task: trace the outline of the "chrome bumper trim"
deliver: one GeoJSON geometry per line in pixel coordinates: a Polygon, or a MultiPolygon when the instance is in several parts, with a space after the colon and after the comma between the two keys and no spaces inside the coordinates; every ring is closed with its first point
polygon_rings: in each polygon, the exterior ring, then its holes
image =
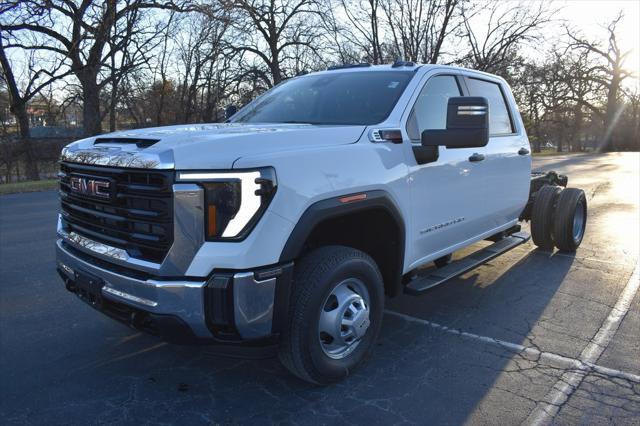
{"type": "Polygon", "coordinates": [[[156,271],[160,268],[161,264],[146,261],[129,256],[125,250],[107,245],[87,238],[74,232],[68,232],[63,228],[61,216],[59,214],[57,229],[57,235],[70,245],[84,252],[90,252],[90,254],[123,266],[137,265],[143,267],[147,270],[152,270],[156,271]]]}
{"type": "Polygon", "coordinates": [[[102,290],[102,292],[106,292],[130,301],[146,305],[147,306],[154,307],[158,305],[158,303],[150,300],[134,296],[124,292],[114,289],[115,288],[105,286],[102,290]]]}
{"type": "Polygon", "coordinates": [[[75,279],[71,271],[78,270],[83,270],[102,279],[105,283],[102,292],[104,297],[151,313],[173,315],[181,319],[190,326],[196,336],[203,338],[209,338],[213,337],[206,324],[204,306],[204,287],[207,282],[142,280],[130,277],[104,269],[79,258],[64,248],[62,239],[58,239],[56,243],[56,256],[58,265],[65,265],[60,269],[71,279],[75,279]]]}
{"type": "Polygon", "coordinates": [[[233,278],[234,317],[236,328],[241,337],[245,339],[253,339],[267,336],[272,333],[276,280],[276,277],[260,281],[256,281],[253,272],[244,272],[242,273],[236,273],[233,278]]]}

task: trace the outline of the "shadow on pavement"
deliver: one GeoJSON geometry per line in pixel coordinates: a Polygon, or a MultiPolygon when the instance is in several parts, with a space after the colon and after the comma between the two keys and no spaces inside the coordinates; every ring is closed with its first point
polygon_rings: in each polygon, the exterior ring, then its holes
{"type": "MultiPolygon", "coordinates": [[[[141,421],[195,424],[212,422],[262,424],[266,422],[387,424],[405,420],[421,423],[426,422],[459,424],[464,421],[484,398],[513,355],[506,351],[387,315],[378,346],[367,363],[344,382],[325,388],[313,387],[292,377],[275,359],[246,360],[217,356],[213,348],[193,346],[174,346],[128,329],[103,317],[65,293],[66,316],[46,325],[36,313],[23,326],[29,329],[44,328],[44,332],[35,339],[4,335],[7,351],[2,362],[2,376],[8,379],[2,387],[2,417],[10,423],[137,422],[141,421]]],[[[394,310],[476,333],[512,341],[523,342],[562,282],[572,262],[565,258],[551,262],[531,252],[505,272],[493,271],[495,279],[487,279],[486,272],[471,274],[434,290],[426,296],[392,301],[394,310]],[[546,270],[543,280],[535,271],[546,270]]],[[[48,284],[55,293],[64,291],[51,273],[48,284]]]]}
{"type": "MultiPolygon", "coordinates": [[[[388,424],[402,421],[459,424],[471,417],[479,405],[491,403],[487,397],[515,355],[503,349],[386,315],[378,345],[368,362],[344,382],[325,388],[313,387],[292,377],[274,358],[261,360],[234,359],[215,355],[211,347],[172,346],[129,329],[102,316],[68,294],[54,272],[53,246],[55,235],[55,217],[48,207],[52,195],[25,197],[24,213],[18,212],[3,224],[3,256],[0,260],[1,291],[0,298],[0,416],[3,424],[40,423],[177,423],[190,424],[225,423],[262,424],[272,422],[299,423],[352,423],[388,424]]],[[[389,309],[473,333],[527,345],[533,325],[538,322],[571,269],[573,258],[542,255],[536,251],[525,254],[506,254],[507,260],[492,262],[421,297],[402,296],[388,302],[389,309]]],[[[492,415],[507,422],[531,406],[532,383],[515,384],[527,397],[517,397],[491,409],[492,415]]]]}

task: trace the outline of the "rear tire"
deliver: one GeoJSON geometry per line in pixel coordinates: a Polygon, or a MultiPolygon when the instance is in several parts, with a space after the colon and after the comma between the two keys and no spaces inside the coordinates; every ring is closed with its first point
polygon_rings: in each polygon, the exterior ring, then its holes
{"type": "Polygon", "coordinates": [[[384,303],[384,290],[382,277],[376,263],[364,252],[344,246],[325,246],[317,249],[304,256],[295,267],[288,322],[281,336],[279,355],[280,361],[292,373],[303,380],[316,384],[327,384],[338,381],[349,375],[367,356],[374,344],[379,332],[382,320],[384,303]]]}
{"type": "Polygon", "coordinates": [[[583,190],[576,188],[568,188],[563,190],[558,199],[555,213],[554,228],[553,233],[556,247],[562,251],[575,252],[581,243],[586,229],[587,215],[587,202],[585,194],[583,190]]]}
{"type": "Polygon", "coordinates": [[[562,188],[555,186],[551,186],[547,185],[542,187],[537,193],[534,202],[531,217],[531,234],[534,244],[540,248],[546,250],[552,250],[554,245],[553,235],[552,237],[553,227],[554,207],[559,194],[562,192],[562,188]]]}

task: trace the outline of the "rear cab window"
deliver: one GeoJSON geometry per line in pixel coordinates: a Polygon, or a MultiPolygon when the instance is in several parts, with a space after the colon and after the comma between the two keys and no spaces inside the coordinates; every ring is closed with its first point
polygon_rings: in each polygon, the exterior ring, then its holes
{"type": "Polygon", "coordinates": [[[501,85],[497,83],[473,77],[466,77],[465,80],[470,96],[478,96],[487,98],[489,105],[489,131],[491,136],[510,135],[515,133],[513,122],[501,85]]]}

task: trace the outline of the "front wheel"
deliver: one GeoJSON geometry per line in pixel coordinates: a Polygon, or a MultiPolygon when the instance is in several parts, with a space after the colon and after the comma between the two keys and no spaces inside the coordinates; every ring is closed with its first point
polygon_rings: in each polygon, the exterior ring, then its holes
{"type": "Polygon", "coordinates": [[[383,314],[384,294],[382,277],[376,264],[370,256],[356,249],[340,246],[326,246],[310,252],[296,265],[287,326],[282,334],[279,355],[282,364],[295,375],[306,381],[317,384],[326,384],[338,381],[350,374],[369,353],[374,344],[380,329],[383,314]]]}

